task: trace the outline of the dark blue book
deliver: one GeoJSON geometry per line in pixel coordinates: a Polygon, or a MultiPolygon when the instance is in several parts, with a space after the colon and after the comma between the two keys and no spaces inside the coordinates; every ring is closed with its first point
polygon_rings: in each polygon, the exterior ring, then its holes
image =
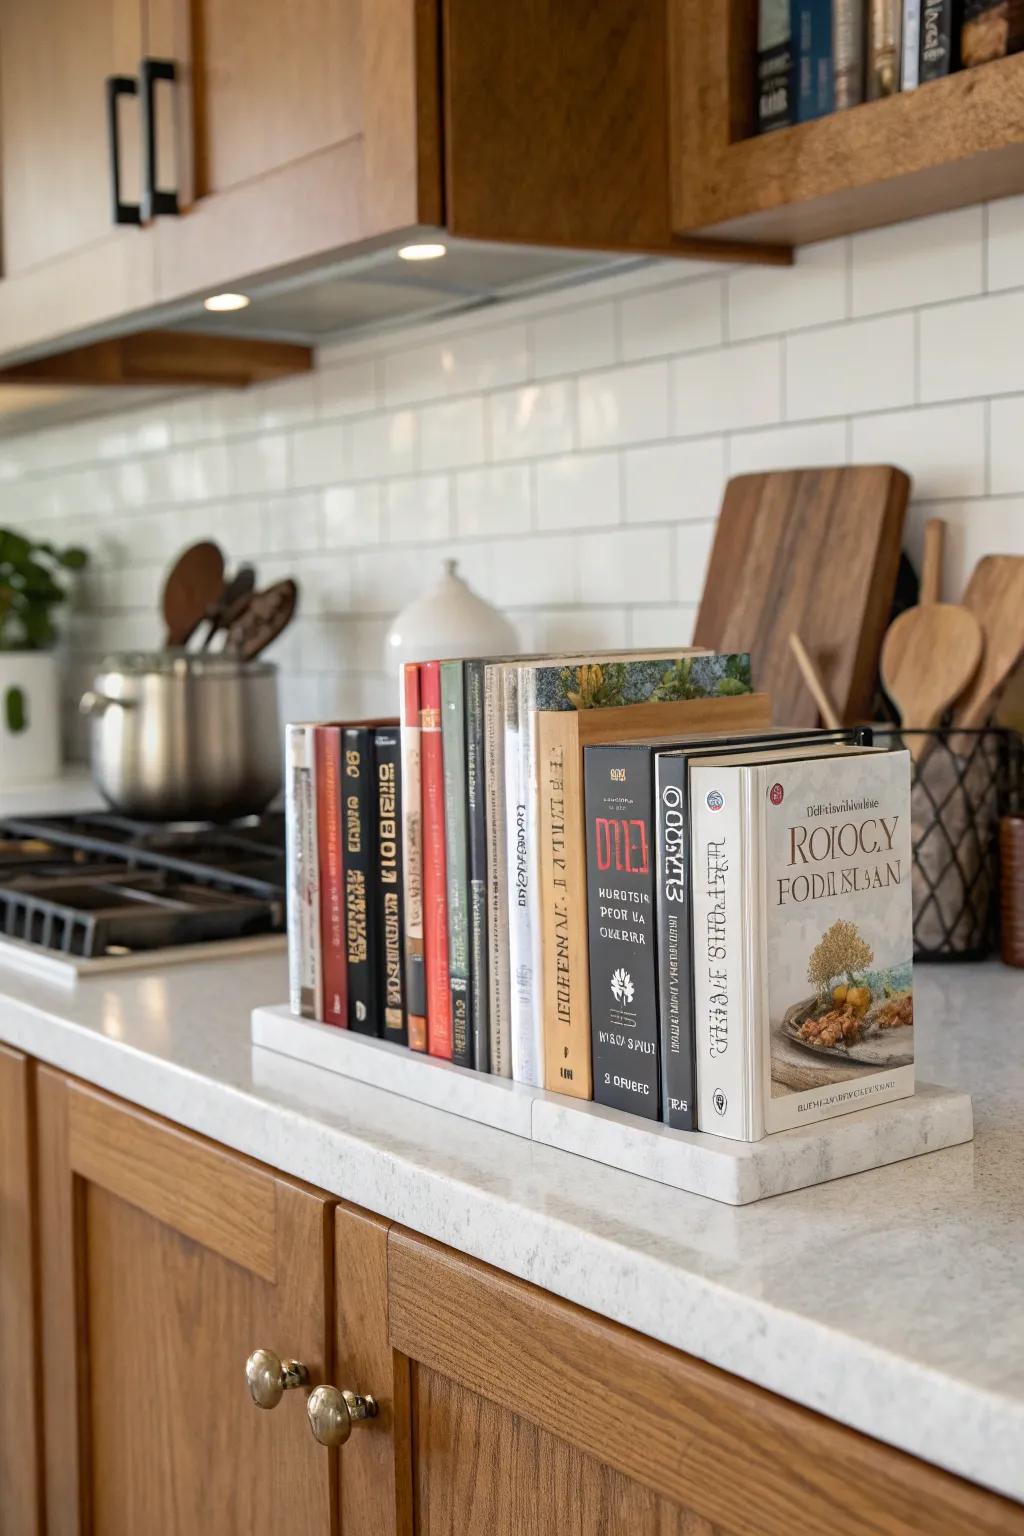
{"type": "Polygon", "coordinates": [[[831,113],[834,109],[832,0],[792,0],[791,26],[794,67],[796,121],[803,122],[831,113]]]}

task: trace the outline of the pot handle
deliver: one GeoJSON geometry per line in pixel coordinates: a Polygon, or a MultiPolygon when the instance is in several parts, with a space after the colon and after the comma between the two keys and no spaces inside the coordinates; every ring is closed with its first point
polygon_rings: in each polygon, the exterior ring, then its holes
{"type": "Polygon", "coordinates": [[[79,710],[82,715],[90,718],[102,716],[109,708],[114,707],[128,709],[135,707],[134,701],[121,699],[89,689],[82,696],[79,702],[79,710]]]}

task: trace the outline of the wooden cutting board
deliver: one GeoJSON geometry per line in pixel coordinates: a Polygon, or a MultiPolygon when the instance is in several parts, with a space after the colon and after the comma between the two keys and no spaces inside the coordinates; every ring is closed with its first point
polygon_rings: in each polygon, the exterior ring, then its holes
{"type": "Polygon", "coordinates": [[[804,727],[818,723],[817,707],[806,687],[790,645],[790,634],[799,634],[845,724],[869,718],[876,684],[879,650],[888,623],[896,581],[910,480],[899,468],[881,465],[778,471],[735,477],[726,488],[694,635],[694,643],[723,651],[750,650],[754,687],[771,695],[775,724],[804,727]]]}

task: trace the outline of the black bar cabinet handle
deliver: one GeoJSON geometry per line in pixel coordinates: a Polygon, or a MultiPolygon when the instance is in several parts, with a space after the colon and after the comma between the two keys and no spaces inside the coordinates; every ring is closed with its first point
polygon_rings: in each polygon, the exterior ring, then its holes
{"type": "Polygon", "coordinates": [[[131,224],[138,225],[142,222],[140,205],[122,202],[120,187],[120,146],[118,116],[118,99],[123,96],[135,96],[139,93],[135,77],[115,75],[105,79],[112,204],[112,216],[114,224],[131,224]]]}
{"type": "Polygon", "coordinates": [[[157,154],[155,104],[155,83],[159,80],[173,83],[177,77],[176,65],[172,60],[144,58],[140,66],[142,89],[142,119],[145,150],[145,165],[142,201],[142,216],[146,221],[157,215],[176,215],[180,212],[177,190],[158,190],[157,185],[157,154]]]}

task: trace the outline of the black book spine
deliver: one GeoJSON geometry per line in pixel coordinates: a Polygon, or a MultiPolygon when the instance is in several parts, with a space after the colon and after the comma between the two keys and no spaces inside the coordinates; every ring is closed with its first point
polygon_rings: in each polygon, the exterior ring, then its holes
{"type": "Polygon", "coordinates": [[[468,838],[469,890],[471,1026],[474,1064],[478,1071],[490,1072],[489,975],[487,900],[488,889],[485,762],[484,665],[483,661],[467,660],[464,665],[468,838]]]}
{"type": "Polygon", "coordinates": [[[401,812],[401,739],[398,729],[378,728],[373,736],[377,794],[377,930],[379,953],[380,983],[383,1001],[383,1038],[404,1045],[408,1043],[403,974],[404,935],[402,873],[401,812]]]}
{"type": "Polygon", "coordinates": [[[692,976],[688,780],[686,757],[661,755],[655,758],[656,840],[656,882],[655,917],[659,1003],[662,1121],[679,1130],[695,1130],[696,1083],[692,996],[692,976]]]}
{"type": "Polygon", "coordinates": [[[585,748],[584,760],[589,948],[594,1097],[598,1102],[654,1120],[659,1116],[657,981],[654,911],[654,865],[652,847],[652,755],[649,748],[603,745],[585,748]]]}
{"type": "Polygon", "coordinates": [[[953,0],[921,0],[919,55],[919,82],[923,83],[946,76],[958,67],[958,31],[953,0]]]}
{"type": "Polygon", "coordinates": [[[357,1032],[375,1036],[381,1033],[379,970],[377,960],[376,879],[376,800],[372,730],[365,727],[346,727],[343,734],[343,795],[345,904],[349,999],[348,1007],[349,1027],[357,1032]]]}

